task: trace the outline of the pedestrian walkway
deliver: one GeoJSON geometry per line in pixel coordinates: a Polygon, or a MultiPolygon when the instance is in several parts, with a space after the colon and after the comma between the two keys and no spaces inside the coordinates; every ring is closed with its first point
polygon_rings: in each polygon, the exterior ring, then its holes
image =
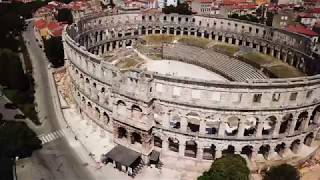
{"type": "Polygon", "coordinates": [[[59,130],[46,134],[40,135],[38,136],[39,138],[42,142],[42,144],[45,144],[53,141],[57,139],[61,138],[65,136],[65,134],[63,130],[59,130]]]}

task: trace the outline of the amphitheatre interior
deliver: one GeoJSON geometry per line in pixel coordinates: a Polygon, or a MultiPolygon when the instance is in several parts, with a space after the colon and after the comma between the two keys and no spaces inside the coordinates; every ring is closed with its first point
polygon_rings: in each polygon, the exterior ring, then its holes
{"type": "Polygon", "coordinates": [[[92,126],[99,127],[102,134],[109,133],[113,136],[114,143],[125,147],[141,154],[141,163],[146,164],[154,151],[160,152],[164,166],[173,156],[201,162],[205,164],[227,153],[241,154],[248,162],[251,170],[262,168],[273,163],[286,162],[297,163],[308,157],[318,146],[314,140],[318,133],[320,120],[320,63],[310,55],[311,40],[304,36],[257,24],[217,17],[135,13],[81,15],[75,16],[75,23],[67,28],[63,36],[65,53],[67,60],[67,71],[70,77],[71,92],[78,111],[92,126]]]}

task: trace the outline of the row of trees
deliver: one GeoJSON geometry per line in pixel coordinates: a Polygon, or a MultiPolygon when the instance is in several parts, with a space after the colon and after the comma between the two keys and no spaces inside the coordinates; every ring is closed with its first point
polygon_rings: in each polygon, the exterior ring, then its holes
{"type": "Polygon", "coordinates": [[[17,89],[23,91],[25,91],[29,89],[29,83],[28,78],[26,74],[24,74],[20,59],[16,53],[9,49],[0,49],[0,83],[1,85],[9,87],[11,89],[17,89]]]}
{"type": "Polygon", "coordinates": [[[179,3],[179,0],[178,3],[176,7],[172,5],[164,7],[162,10],[162,12],[166,14],[175,13],[185,15],[191,15],[192,13],[190,6],[185,2],[183,3],[179,3]]]}
{"type": "MultiPolygon", "coordinates": [[[[228,154],[223,156],[223,157],[215,160],[212,164],[209,170],[204,172],[201,176],[198,177],[198,180],[250,180],[250,171],[246,164],[246,160],[239,155],[228,154]]],[[[271,167],[265,174],[263,178],[265,180],[299,180],[300,176],[299,171],[293,166],[286,164],[282,164],[282,165],[271,167]]]]}
{"type": "Polygon", "coordinates": [[[55,67],[59,67],[64,65],[64,52],[63,48],[62,39],[61,37],[51,37],[51,38],[46,40],[46,39],[43,40],[44,44],[44,50],[46,55],[48,59],[52,64],[55,67]]]}
{"type": "Polygon", "coordinates": [[[23,158],[30,157],[34,151],[41,148],[41,142],[33,131],[23,122],[6,121],[0,119],[0,175],[0,179],[13,179],[12,172],[12,168],[14,161],[16,157],[23,158]]]}

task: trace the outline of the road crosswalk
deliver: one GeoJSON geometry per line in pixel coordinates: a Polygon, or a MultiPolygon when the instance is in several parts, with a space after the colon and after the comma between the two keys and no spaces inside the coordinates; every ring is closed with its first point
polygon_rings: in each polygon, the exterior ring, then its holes
{"type": "Polygon", "coordinates": [[[45,144],[60,138],[64,137],[65,134],[64,134],[63,130],[56,130],[58,131],[54,131],[50,133],[37,136],[39,137],[39,138],[42,142],[42,144],[45,144]]]}

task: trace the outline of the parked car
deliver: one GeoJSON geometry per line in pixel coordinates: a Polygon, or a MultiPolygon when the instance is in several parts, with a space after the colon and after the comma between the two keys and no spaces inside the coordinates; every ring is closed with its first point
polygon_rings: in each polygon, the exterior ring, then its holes
{"type": "Polygon", "coordinates": [[[17,105],[16,105],[12,103],[6,103],[5,106],[6,109],[17,109],[18,108],[17,105]]]}
{"type": "Polygon", "coordinates": [[[16,119],[25,119],[27,117],[21,114],[17,114],[13,117],[16,119]]]}

